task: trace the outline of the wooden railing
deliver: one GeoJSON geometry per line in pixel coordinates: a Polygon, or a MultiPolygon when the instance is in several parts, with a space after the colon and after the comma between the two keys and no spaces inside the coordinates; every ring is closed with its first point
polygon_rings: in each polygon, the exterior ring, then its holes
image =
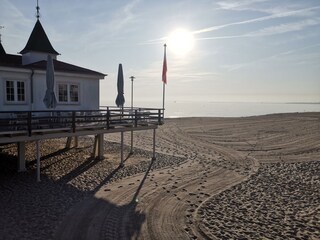
{"type": "Polygon", "coordinates": [[[163,109],[147,108],[127,108],[105,107],[101,107],[101,109],[97,110],[58,111],[0,111],[0,135],[13,134],[26,134],[30,136],[33,134],[44,132],[50,130],[68,130],[74,132],[82,129],[99,128],[108,129],[129,127],[134,128],[141,126],[154,125],[159,125],[163,124],[163,109]]]}

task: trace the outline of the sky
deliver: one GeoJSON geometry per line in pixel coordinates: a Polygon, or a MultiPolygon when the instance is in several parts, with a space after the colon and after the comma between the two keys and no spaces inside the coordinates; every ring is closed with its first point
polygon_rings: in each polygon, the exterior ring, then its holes
{"type": "MultiPolygon", "coordinates": [[[[82,0],[39,0],[40,12],[40,20],[55,50],[60,53],[59,60],[108,74],[100,83],[100,105],[115,105],[118,63],[122,63],[124,71],[126,105],[130,107],[131,82],[129,77],[134,75],[134,102],[139,105],[153,104],[154,107],[162,107],[162,68],[164,53],[164,43],[167,43],[167,73],[166,98],[167,102],[181,102],[185,101],[200,102],[320,102],[320,0],[312,0],[165,0],[158,1],[152,0],[96,0],[92,1],[82,0]]],[[[15,54],[24,48],[36,21],[36,0],[0,0],[0,22],[3,45],[7,53],[15,54]]]]}

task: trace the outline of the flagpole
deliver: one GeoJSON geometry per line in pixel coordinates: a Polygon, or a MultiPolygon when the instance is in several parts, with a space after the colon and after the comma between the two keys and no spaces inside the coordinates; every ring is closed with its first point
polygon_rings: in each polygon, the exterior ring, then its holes
{"type": "Polygon", "coordinates": [[[162,106],[164,112],[165,108],[165,83],[163,83],[163,108],[162,106]]]}
{"type": "Polygon", "coordinates": [[[164,53],[163,70],[162,74],[163,90],[163,107],[162,105],[163,113],[163,120],[164,118],[165,102],[165,86],[167,82],[167,78],[166,76],[167,70],[166,53],[166,49],[167,45],[165,43],[164,45],[164,53]]]}

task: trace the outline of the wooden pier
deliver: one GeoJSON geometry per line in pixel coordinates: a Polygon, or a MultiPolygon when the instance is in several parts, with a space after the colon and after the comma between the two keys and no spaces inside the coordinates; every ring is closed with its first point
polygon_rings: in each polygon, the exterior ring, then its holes
{"type": "Polygon", "coordinates": [[[164,123],[164,113],[163,109],[149,108],[128,108],[102,107],[98,110],[57,111],[56,110],[42,111],[0,111],[0,144],[17,143],[18,147],[18,171],[25,171],[25,142],[30,141],[36,141],[37,147],[38,173],[38,179],[40,182],[40,158],[39,145],[41,140],[47,139],[68,137],[67,145],[69,144],[72,137],[78,138],[78,136],[91,135],[95,135],[95,140],[93,156],[99,158],[103,158],[103,144],[104,134],[120,132],[121,136],[121,164],[123,164],[123,133],[145,130],[153,130],[153,159],[155,159],[155,148],[156,128],[164,123]]]}

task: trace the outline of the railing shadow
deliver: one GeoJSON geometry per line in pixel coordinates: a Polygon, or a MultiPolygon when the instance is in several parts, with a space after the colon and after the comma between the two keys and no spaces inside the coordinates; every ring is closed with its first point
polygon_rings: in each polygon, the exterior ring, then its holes
{"type": "Polygon", "coordinates": [[[72,180],[78,176],[89,170],[89,169],[93,167],[97,164],[102,161],[102,160],[92,157],[90,157],[80,165],[67,174],[62,177],[58,180],[59,182],[66,183],[72,180]]]}
{"type": "Polygon", "coordinates": [[[136,238],[134,239],[138,239],[140,235],[141,227],[146,218],[145,215],[146,214],[141,215],[137,215],[135,210],[138,204],[138,196],[144,184],[153,165],[154,161],[153,159],[152,159],[148,168],[145,174],[136,191],[131,201],[128,205],[131,213],[134,213],[129,216],[130,222],[132,226],[127,228],[127,236],[134,237],[136,238]]]}
{"type": "Polygon", "coordinates": [[[136,204],[137,202],[137,198],[144,184],[145,180],[146,180],[151,169],[155,160],[152,159],[148,168],[138,188],[131,201],[132,204],[136,204]]]}
{"type": "MultiPolygon", "coordinates": [[[[5,207],[0,209],[0,223],[2,230],[0,233],[0,239],[12,239],[13,234],[15,239],[108,239],[137,239],[140,233],[142,225],[146,218],[145,214],[136,210],[136,202],[132,201],[125,205],[119,205],[111,202],[105,199],[100,199],[95,197],[92,191],[81,190],[68,183],[69,179],[91,167],[99,161],[93,159],[87,163],[83,164],[60,180],[55,181],[43,174],[40,183],[36,183],[33,171],[27,172],[20,174],[14,171],[14,163],[17,157],[3,153],[0,153],[1,166],[0,187],[1,192],[0,197],[0,205],[5,207]],[[29,224],[20,225],[15,223],[18,219],[29,224]],[[19,206],[23,206],[23,215],[19,206]],[[127,217],[131,220],[126,221],[127,217]]],[[[113,177],[122,167],[118,166],[104,180],[99,187],[104,184],[110,181],[113,177]]],[[[147,171],[144,179],[141,183],[135,196],[136,198],[141,189],[148,173],[147,171]]]]}
{"type": "MultiPolygon", "coordinates": [[[[42,156],[41,155],[40,161],[44,161],[53,157],[55,157],[67,152],[70,149],[64,148],[62,149],[60,149],[52,153],[42,156]]],[[[34,160],[29,161],[25,164],[28,166],[26,167],[31,166],[36,164],[36,159],[34,160]]],[[[59,160],[53,163],[46,166],[47,167],[42,167],[42,170],[47,168],[51,166],[59,161],[61,161],[64,159],[59,159],[59,160]]]]}
{"type": "MultiPolygon", "coordinates": [[[[52,153],[42,156],[41,155],[40,162],[42,162],[51,159],[52,157],[56,157],[60,156],[65,153],[69,152],[73,150],[73,148],[62,148],[52,153]]],[[[44,166],[41,166],[41,170],[45,170],[49,168],[53,165],[68,159],[68,158],[72,159],[72,156],[69,155],[62,158],[60,158],[53,162],[44,166]]],[[[85,149],[91,148],[90,147],[92,146],[85,146],[81,148],[77,148],[77,151],[78,153],[83,151],[84,153],[85,149]]],[[[28,161],[26,165],[28,166],[35,165],[36,163],[36,158],[35,160],[28,161]]],[[[88,160],[91,160],[91,158],[88,158],[88,160]]]]}
{"type": "MultiPolygon", "coordinates": [[[[123,205],[119,205],[112,203],[105,198],[97,198],[93,196],[85,200],[73,208],[58,228],[54,239],[58,240],[71,239],[139,239],[141,228],[146,219],[146,214],[136,210],[138,203],[137,199],[140,192],[143,187],[154,162],[152,159],[150,164],[141,181],[131,201],[127,204],[123,205]]],[[[98,192],[102,186],[109,182],[112,178],[122,167],[118,166],[95,188],[94,193],[98,192]]]]}
{"type": "MultiPolygon", "coordinates": [[[[64,175],[59,180],[53,180],[44,173],[41,177],[41,183],[35,181],[34,171],[26,172],[20,175],[13,170],[18,157],[4,153],[0,153],[1,166],[0,187],[2,190],[0,196],[0,205],[7,208],[0,208],[0,224],[5,230],[0,232],[0,239],[9,239],[13,231],[18,239],[25,238],[30,239],[34,238],[41,239],[59,239],[139,239],[141,228],[146,219],[145,213],[137,210],[137,199],[143,187],[154,162],[152,160],[130,202],[124,205],[119,205],[111,202],[106,199],[98,199],[94,195],[101,187],[110,182],[117,173],[123,168],[120,165],[107,175],[92,191],[82,190],[68,183],[73,179],[92,168],[102,160],[90,158],[70,172],[64,175]],[[25,222],[30,222],[31,226],[21,226],[14,223],[18,218],[25,222]],[[29,203],[24,208],[24,215],[16,207],[27,202],[29,203]],[[7,163],[10,170],[5,171],[7,163]],[[23,195],[23,203],[19,198],[23,195]],[[44,216],[39,218],[35,216],[44,216]],[[27,187],[28,191],[24,191],[27,187]]],[[[66,152],[66,149],[61,149],[42,157],[42,161],[51,159],[66,152]]],[[[124,161],[125,163],[132,155],[128,154],[124,161]]],[[[54,164],[59,162],[63,158],[48,164],[54,164]]],[[[36,164],[32,160],[29,164],[36,164]]],[[[64,165],[61,161],[59,165],[64,165]]]]}

